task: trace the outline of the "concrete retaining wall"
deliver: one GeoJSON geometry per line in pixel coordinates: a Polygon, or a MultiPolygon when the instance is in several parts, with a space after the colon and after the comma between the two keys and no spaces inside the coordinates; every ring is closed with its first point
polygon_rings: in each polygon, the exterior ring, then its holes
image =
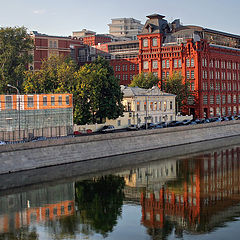
{"type": "MultiPolygon", "coordinates": [[[[169,148],[178,146],[179,150],[183,145],[185,149],[188,144],[191,149],[191,144],[226,138],[226,147],[228,143],[227,137],[238,136],[240,140],[240,121],[233,121],[229,122],[225,122],[179,127],[164,129],[157,129],[144,131],[132,132],[110,133],[105,135],[97,135],[83,136],[75,138],[53,140],[38,142],[33,142],[16,145],[6,145],[0,146],[0,174],[50,166],[101,158],[109,157],[119,155],[150,150],[159,149],[159,155],[169,150],[169,148]]],[[[200,151],[206,148],[205,144],[199,144],[199,147],[194,147],[189,153],[200,151]]],[[[172,156],[181,154],[176,151],[172,156]]],[[[101,164],[101,160],[99,159],[99,164],[101,164]]]]}

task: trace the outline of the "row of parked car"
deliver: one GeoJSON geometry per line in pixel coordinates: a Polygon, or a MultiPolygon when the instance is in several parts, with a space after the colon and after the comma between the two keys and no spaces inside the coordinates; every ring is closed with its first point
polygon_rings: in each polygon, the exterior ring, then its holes
{"type": "MultiPolygon", "coordinates": [[[[213,122],[220,122],[225,121],[240,120],[240,115],[236,115],[234,116],[214,117],[213,118],[193,119],[192,120],[186,119],[182,121],[171,121],[167,123],[166,122],[152,123],[147,123],[147,127],[145,123],[139,126],[134,124],[130,125],[125,129],[118,130],[112,125],[106,125],[101,128],[98,132],[101,133],[107,133],[111,132],[128,130],[128,131],[148,129],[155,129],[171,127],[179,126],[192,125],[208,123],[213,122]]],[[[90,130],[83,134],[77,131],[75,131],[73,135],[70,136],[58,137],[53,138],[61,138],[89,134],[93,132],[90,130]]],[[[33,141],[31,142],[46,140],[52,138],[41,137],[37,137],[27,141],[33,141]]],[[[0,145],[11,144],[18,143],[20,142],[14,141],[16,142],[11,141],[7,142],[3,141],[0,141],[0,145]]],[[[26,140],[22,140],[24,141],[19,141],[22,142],[26,142],[26,140]]]]}
{"type": "MultiPolygon", "coordinates": [[[[233,116],[215,117],[211,118],[195,119],[191,119],[193,120],[186,119],[182,121],[171,121],[167,123],[166,122],[152,123],[147,123],[147,127],[146,124],[143,124],[139,126],[134,124],[129,125],[126,129],[126,130],[131,131],[135,130],[148,129],[154,129],[170,127],[181,126],[192,125],[208,123],[213,122],[231,121],[234,120],[240,120],[240,115],[235,115],[237,116],[233,116]]],[[[113,132],[116,130],[114,126],[112,125],[107,125],[98,131],[101,133],[104,133],[113,132]]]]}

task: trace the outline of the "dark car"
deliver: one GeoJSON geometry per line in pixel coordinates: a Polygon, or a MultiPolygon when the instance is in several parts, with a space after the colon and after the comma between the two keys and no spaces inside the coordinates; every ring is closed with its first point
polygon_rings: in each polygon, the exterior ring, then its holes
{"type": "Polygon", "coordinates": [[[228,116],[227,118],[230,120],[228,121],[235,120],[234,116],[228,116]]]}
{"type": "Polygon", "coordinates": [[[166,128],[167,126],[166,122],[160,122],[155,124],[155,128],[166,128]]]}
{"type": "Polygon", "coordinates": [[[31,140],[32,142],[41,141],[47,140],[47,138],[42,136],[38,137],[36,137],[31,140]]]}
{"type": "Polygon", "coordinates": [[[240,119],[240,115],[235,115],[234,118],[235,120],[239,120],[240,119]]]}
{"type": "Polygon", "coordinates": [[[228,121],[230,120],[226,117],[222,117],[222,119],[221,117],[222,121],[228,121]]]}
{"type": "Polygon", "coordinates": [[[172,120],[174,121],[170,121],[167,125],[168,127],[172,127],[179,126],[182,124],[180,123],[182,122],[178,121],[172,120]]]}
{"type": "MultiPolygon", "coordinates": [[[[147,129],[153,129],[155,126],[155,124],[151,123],[147,123],[147,129]]],[[[140,128],[142,129],[146,129],[146,125],[144,122],[143,126],[142,124],[140,128]]]]}
{"type": "Polygon", "coordinates": [[[188,125],[192,122],[191,121],[190,119],[186,119],[182,121],[181,120],[181,125],[188,125]]]}
{"type": "Polygon", "coordinates": [[[112,125],[106,125],[102,127],[103,128],[99,130],[99,132],[104,133],[112,132],[115,131],[115,127],[112,125]]]}
{"type": "Polygon", "coordinates": [[[219,117],[216,117],[208,119],[211,121],[209,122],[221,122],[223,120],[219,117]]]}
{"type": "Polygon", "coordinates": [[[195,122],[197,121],[192,120],[189,124],[190,125],[195,125],[200,123],[195,122]]]}

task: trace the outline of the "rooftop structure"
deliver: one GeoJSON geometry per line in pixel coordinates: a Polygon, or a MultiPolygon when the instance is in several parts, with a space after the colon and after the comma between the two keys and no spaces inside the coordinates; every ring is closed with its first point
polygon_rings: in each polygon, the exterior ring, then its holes
{"type": "Polygon", "coordinates": [[[115,36],[120,37],[127,37],[134,40],[135,39],[137,39],[137,36],[141,31],[143,27],[143,26],[140,21],[133,18],[114,18],[116,19],[111,19],[112,23],[107,25],[109,26],[109,33],[115,36]]]}
{"type": "Polygon", "coordinates": [[[72,37],[84,37],[89,36],[96,35],[96,32],[85,29],[80,30],[82,31],[74,31],[72,35],[74,36],[72,37]]]}

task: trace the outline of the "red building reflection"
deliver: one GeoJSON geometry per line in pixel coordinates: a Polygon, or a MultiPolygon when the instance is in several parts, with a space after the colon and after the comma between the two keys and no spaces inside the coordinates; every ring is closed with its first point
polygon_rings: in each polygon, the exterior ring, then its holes
{"type": "Polygon", "coordinates": [[[153,190],[153,186],[147,187],[141,194],[142,216],[142,224],[151,229],[161,229],[165,227],[166,221],[173,223],[175,227],[190,231],[199,232],[210,230],[219,224],[228,220],[230,216],[234,216],[239,209],[236,205],[240,202],[240,194],[239,190],[240,186],[239,178],[240,172],[240,158],[239,160],[240,147],[202,155],[195,158],[182,160],[179,162],[178,177],[171,181],[166,181],[158,191],[153,190]]]}

